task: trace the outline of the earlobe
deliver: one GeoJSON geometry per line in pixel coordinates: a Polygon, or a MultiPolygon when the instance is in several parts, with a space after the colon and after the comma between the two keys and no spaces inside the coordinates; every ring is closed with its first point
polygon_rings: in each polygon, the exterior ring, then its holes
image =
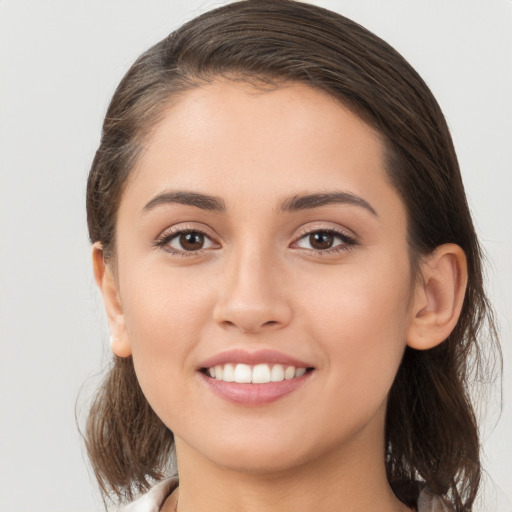
{"type": "Polygon", "coordinates": [[[421,278],[416,286],[407,338],[407,344],[412,348],[419,350],[427,350],[443,342],[451,333],[458,321],[462,307],[467,283],[467,265],[464,251],[456,244],[443,244],[435,249],[421,264],[421,278]]]}
{"type": "Polygon", "coordinates": [[[104,303],[111,334],[110,339],[111,348],[114,354],[120,357],[127,357],[131,355],[131,346],[127,334],[125,324],[125,319],[116,279],[110,266],[105,262],[104,255],[101,243],[97,242],[93,245],[92,255],[94,276],[97,285],[102,295],[104,303]]]}

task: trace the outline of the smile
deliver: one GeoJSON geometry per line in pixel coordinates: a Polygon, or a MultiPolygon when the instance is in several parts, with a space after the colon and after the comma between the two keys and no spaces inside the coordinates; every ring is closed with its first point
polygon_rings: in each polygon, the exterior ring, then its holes
{"type": "Polygon", "coordinates": [[[236,364],[228,363],[227,364],[219,365],[205,369],[205,373],[214,379],[225,382],[232,382],[244,384],[264,384],[274,382],[281,382],[285,380],[289,380],[303,376],[307,372],[307,368],[297,367],[290,365],[274,364],[260,363],[262,364],[251,365],[240,363],[236,364]]]}
{"type": "Polygon", "coordinates": [[[246,349],[234,348],[219,353],[205,360],[197,369],[202,382],[211,391],[221,399],[241,406],[261,406],[271,403],[295,392],[305,386],[315,373],[315,368],[311,363],[272,349],[259,349],[254,351],[250,351],[246,349]]]}

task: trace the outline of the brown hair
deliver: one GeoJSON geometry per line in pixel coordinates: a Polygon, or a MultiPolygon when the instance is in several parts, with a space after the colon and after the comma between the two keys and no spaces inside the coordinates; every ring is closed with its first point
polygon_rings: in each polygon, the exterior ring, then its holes
{"type": "MultiPolygon", "coordinates": [[[[101,142],[90,171],[87,189],[87,216],[91,242],[101,241],[106,259],[114,262],[116,213],[128,178],[143,144],[165,107],[181,93],[222,76],[235,80],[263,82],[276,86],[285,81],[299,82],[322,90],[347,106],[384,136],[387,152],[387,172],[406,205],[412,262],[444,243],[457,243],[466,253],[469,277],[464,303],[458,324],[445,342],[426,352],[407,348],[389,396],[386,422],[387,476],[398,498],[410,505],[415,504],[420,482],[426,483],[434,494],[445,496],[456,512],[471,511],[481,475],[478,429],[468,390],[472,377],[491,377],[491,369],[483,364],[481,330],[487,325],[489,345],[484,351],[499,354],[491,311],[483,289],[480,247],[474,230],[451,137],[442,112],[426,84],[399,53],[381,39],[349,19],[319,7],[289,0],[246,0],[219,8],[193,19],[143,54],[131,67],[116,90],[104,122],[101,142]]],[[[86,445],[101,489],[125,500],[165,474],[173,444],[173,435],[151,410],[137,382],[131,358],[114,358],[113,365],[92,405],[87,424],[86,445]]]]}

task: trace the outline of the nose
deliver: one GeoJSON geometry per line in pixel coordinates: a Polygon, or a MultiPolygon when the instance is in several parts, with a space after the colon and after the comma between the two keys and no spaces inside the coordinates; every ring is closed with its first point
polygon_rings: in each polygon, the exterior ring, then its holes
{"type": "Polygon", "coordinates": [[[213,313],[214,321],[224,329],[231,329],[246,333],[261,333],[284,328],[289,324],[292,318],[292,308],[287,296],[285,279],[282,270],[275,260],[257,251],[247,248],[227,262],[221,277],[217,300],[213,313]]]}

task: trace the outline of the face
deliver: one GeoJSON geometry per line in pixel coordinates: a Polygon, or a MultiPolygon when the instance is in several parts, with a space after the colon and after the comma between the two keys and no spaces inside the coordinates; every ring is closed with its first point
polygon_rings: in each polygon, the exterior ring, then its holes
{"type": "Polygon", "coordinates": [[[113,348],[121,355],[132,354],[139,382],[154,411],[174,433],[179,453],[191,453],[216,465],[250,471],[268,471],[297,466],[329,456],[379,449],[383,444],[385,402],[404,350],[411,316],[411,276],[404,205],[386,177],[381,139],[371,128],[335,100],[303,85],[289,85],[265,92],[250,85],[221,81],[188,92],[169,108],[151,136],[123,194],[117,221],[117,287],[120,306],[117,324],[111,327],[119,340],[113,348]]]}

